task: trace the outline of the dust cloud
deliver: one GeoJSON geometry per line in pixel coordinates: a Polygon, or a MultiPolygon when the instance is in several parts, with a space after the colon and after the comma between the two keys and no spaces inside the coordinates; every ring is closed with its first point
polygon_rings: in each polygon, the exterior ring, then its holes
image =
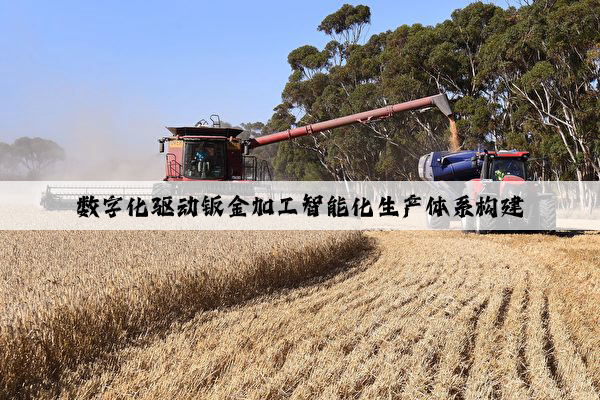
{"type": "MultiPolygon", "coordinates": [[[[19,182],[19,186],[0,188],[0,204],[39,204],[40,195],[47,185],[150,185],[163,180],[165,173],[165,155],[158,152],[158,138],[171,135],[165,128],[165,121],[160,121],[158,116],[148,120],[147,112],[134,112],[128,119],[123,115],[111,116],[109,112],[88,111],[82,112],[60,125],[61,136],[47,137],[60,145],[65,151],[65,160],[58,162],[46,170],[40,172],[36,179],[29,182],[19,182]]],[[[17,168],[14,173],[16,176],[24,171],[17,168]]]]}

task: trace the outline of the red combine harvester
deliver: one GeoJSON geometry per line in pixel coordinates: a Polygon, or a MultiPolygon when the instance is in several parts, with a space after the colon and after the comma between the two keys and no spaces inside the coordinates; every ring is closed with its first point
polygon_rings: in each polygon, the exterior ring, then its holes
{"type": "MultiPolygon", "coordinates": [[[[356,123],[365,123],[390,117],[399,112],[436,107],[449,118],[452,118],[452,111],[445,93],[420,99],[397,104],[267,135],[256,138],[242,140],[237,137],[243,130],[236,128],[222,128],[219,120],[211,118],[214,126],[199,125],[188,127],[171,127],[167,128],[173,135],[159,139],[160,151],[164,152],[166,143],[166,175],[163,181],[150,186],[106,186],[88,185],[80,186],[70,185],[66,186],[48,185],[43,193],[39,204],[49,210],[76,209],[78,198],[85,195],[93,195],[102,204],[102,200],[111,197],[126,199],[139,197],[149,202],[155,196],[172,196],[175,203],[178,196],[217,195],[223,196],[223,203],[227,206],[228,196],[252,197],[257,196],[279,201],[283,198],[292,197],[299,204],[304,193],[274,190],[269,169],[264,161],[260,162],[248,153],[251,149],[356,123]]],[[[322,195],[325,202],[332,195],[352,199],[355,193],[347,193],[315,192],[311,191],[312,195],[322,195]]]]}

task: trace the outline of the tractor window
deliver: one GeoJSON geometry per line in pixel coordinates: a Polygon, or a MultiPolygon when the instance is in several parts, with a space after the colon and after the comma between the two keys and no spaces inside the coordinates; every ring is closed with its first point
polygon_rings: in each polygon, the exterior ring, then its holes
{"type": "Polygon", "coordinates": [[[184,176],[189,179],[206,180],[215,180],[224,178],[226,169],[225,160],[225,141],[198,140],[199,141],[185,141],[184,169],[184,176]]]}
{"type": "Polygon", "coordinates": [[[500,181],[507,175],[517,176],[525,179],[525,165],[523,160],[514,158],[496,158],[492,161],[491,168],[491,175],[493,180],[500,181]]]}

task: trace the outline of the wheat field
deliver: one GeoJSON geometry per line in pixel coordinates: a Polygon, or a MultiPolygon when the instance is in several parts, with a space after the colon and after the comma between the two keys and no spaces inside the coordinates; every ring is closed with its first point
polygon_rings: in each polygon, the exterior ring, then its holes
{"type": "MultiPolygon", "coordinates": [[[[152,326],[146,333],[132,328],[129,340],[112,337],[120,346],[106,346],[92,356],[81,357],[39,383],[29,378],[20,381],[36,384],[27,391],[12,389],[11,394],[44,398],[92,398],[263,399],[446,398],[469,399],[482,398],[597,399],[600,392],[600,234],[554,236],[536,235],[466,235],[459,232],[422,232],[318,233],[294,233],[251,236],[240,249],[259,238],[263,241],[254,254],[266,253],[271,266],[299,272],[283,284],[251,285],[252,293],[231,292],[217,303],[172,302],[190,308],[167,318],[169,326],[160,326],[168,308],[139,320],[152,326]],[[280,252],[271,250],[270,243],[301,243],[300,248],[318,248],[323,252],[311,268],[296,269],[298,247],[287,249],[287,263],[281,263],[280,252]],[[347,256],[334,265],[329,263],[343,254],[347,256]],[[300,284],[308,275],[314,278],[300,284]]],[[[122,258],[123,274],[132,273],[130,292],[144,272],[136,272],[133,266],[158,272],[152,263],[169,261],[166,271],[177,270],[195,257],[172,258],[182,249],[155,246],[168,240],[164,233],[121,233],[122,247],[113,249],[113,261],[122,258]],[[138,258],[127,253],[139,248],[138,258]]],[[[42,296],[52,288],[40,288],[22,272],[18,283],[28,290],[2,288],[2,299],[17,299],[43,308],[42,296]]],[[[107,251],[97,250],[84,273],[103,277],[96,265],[106,261],[107,251]]],[[[74,233],[44,233],[43,239],[51,243],[51,235],[58,235],[65,250],[77,240],[74,233]]],[[[85,287],[106,288],[108,281],[60,276],[72,283],[87,282],[85,287]]],[[[209,234],[221,246],[241,240],[237,233],[209,234]]],[[[196,241],[185,232],[187,242],[211,247],[209,236],[196,241]]],[[[224,283],[238,275],[237,268],[230,268],[224,283]]],[[[249,260],[231,251],[226,260],[249,260]]],[[[130,293],[126,300],[135,304],[144,304],[130,293]]],[[[216,254],[202,265],[220,262],[216,254]]],[[[162,277],[168,289],[177,283],[162,277]]],[[[112,240],[102,236],[93,246],[112,240]]],[[[11,352],[3,341],[3,358],[11,352]]],[[[0,259],[6,260],[11,252],[4,249],[0,259]]],[[[39,274],[61,273],[48,268],[39,274]]],[[[196,257],[208,255],[198,250],[196,257]]],[[[40,314],[41,322],[50,314],[40,314]]],[[[19,312],[11,305],[9,313],[19,312]]],[[[169,297],[177,291],[167,289],[169,297]]]]}
{"type": "Polygon", "coordinates": [[[200,311],[226,307],[281,287],[294,286],[313,276],[325,274],[339,267],[343,261],[360,253],[366,247],[359,232],[294,232],[292,241],[289,232],[170,232],[60,231],[2,231],[1,236],[0,256],[0,397],[35,397],[40,389],[56,393],[61,374],[140,338],[165,331],[175,322],[189,319],[200,311]]]}

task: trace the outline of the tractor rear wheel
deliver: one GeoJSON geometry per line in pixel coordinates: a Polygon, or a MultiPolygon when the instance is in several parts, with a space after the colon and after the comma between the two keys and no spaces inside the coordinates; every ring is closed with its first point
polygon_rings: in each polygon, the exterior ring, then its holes
{"type": "Polygon", "coordinates": [[[440,190],[435,190],[427,195],[427,201],[425,205],[429,204],[429,202],[436,199],[440,196],[444,199],[444,203],[448,212],[448,215],[444,212],[439,216],[435,213],[430,214],[428,210],[425,210],[425,223],[428,229],[446,229],[450,228],[450,212],[453,203],[449,196],[444,192],[440,190]]]}
{"type": "Polygon", "coordinates": [[[485,234],[490,233],[496,230],[497,226],[497,218],[494,218],[487,214],[480,216],[475,217],[475,232],[479,234],[485,234]]]}
{"type": "MultiPolygon", "coordinates": [[[[464,233],[471,233],[475,232],[475,217],[476,216],[465,213],[465,216],[460,219],[460,228],[463,232],[464,233]]],[[[463,189],[463,196],[469,196],[469,192],[466,187],[464,191],[463,189]]],[[[469,198],[469,202],[471,201],[469,198]]]]}
{"type": "Polygon", "coordinates": [[[554,198],[545,198],[539,201],[539,230],[546,232],[552,232],[556,230],[556,204],[554,198]]]}

